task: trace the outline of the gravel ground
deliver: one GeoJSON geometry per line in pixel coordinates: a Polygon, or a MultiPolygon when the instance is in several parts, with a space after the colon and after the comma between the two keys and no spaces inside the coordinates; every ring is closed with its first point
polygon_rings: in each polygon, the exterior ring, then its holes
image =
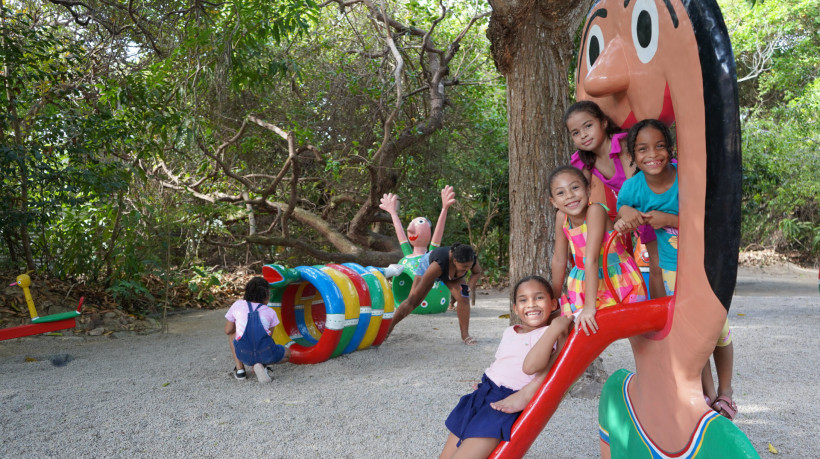
{"type": "MultiPolygon", "coordinates": [[[[455,313],[409,317],[380,348],[354,352],[317,365],[278,365],[273,383],[262,385],[250,372],[247,381],[236,381],[229,375],[232,365],[223,329],[225,309],[173,316],[166,334],[139,335],[119,333],[103,337],[30,337],[0,342],[0,457],[208,457],[257,454],[282,458],[327,456],[348,458],[437,457],[447,435],[444,420],[460,396],[468,392],[490,363],[507,320],[498,317],[508,311],[507,293],[482,291],[472,315],[471,332],[480,342],[470,348],[459,341],[455,313]]],[[[769,455],[769,443],[784,457],[815,457],[820,444],[817,434],[820,416],[817,406],[818,356],[820,319],[816,272],[767,268],[742,270],[731,314],[735,344],[735,400],[741,409],[736,424],[746,433],[762,457],[769,455]]],[[[598,457],[597,400],[566,398],[527,457],[598,457]]],[[[629,345],[624,341],[612,344],[603,354],[606,371],[635,367],[629,345]]]]}

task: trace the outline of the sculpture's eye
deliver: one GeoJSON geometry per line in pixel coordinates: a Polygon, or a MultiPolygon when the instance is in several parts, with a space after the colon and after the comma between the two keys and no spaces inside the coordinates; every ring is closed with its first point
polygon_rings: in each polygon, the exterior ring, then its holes
{"type": "Polygon", "coordinates": [[[635,4],[632,12],[631,29],[633,43],[638,57],[642,63],[646,63],[650,62],[654,56],[657,50],[659,33],[658,14],[657,6],[653,0],[638,0],[635,4]]]}
{"type": "Polygon", "coordinates": [[[602,29],[597,25],[593,25],[589,30],[586,46],[586,56],[587,72],[589,72],[604,48],[604,43],[605,45],[602,29]]]}

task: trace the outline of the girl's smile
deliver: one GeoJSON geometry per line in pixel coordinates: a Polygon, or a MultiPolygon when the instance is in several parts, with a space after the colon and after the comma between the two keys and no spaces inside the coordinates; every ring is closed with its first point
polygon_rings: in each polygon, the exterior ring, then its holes
{"type": "Polygon", "coordinates": [[[589,200],[589,190],[578,175],[568,172],[559,174],[554,178],[552,184],[550,202],[559,210],[570,216],[578,216],[585,213],[589,200]]]}
{"type": "Polygon", "coordinates": [[[664,173],[669,168],[670,154],[669,147],[666,143],[663,133],[653,127],[648,127],[640,130],[636,137],[635,144],[635,158],[637,166],[647,175],[652,176],[664,173]]]}
{"type": "Polygon", "coordinates": [[[517,290],[515,300],[515,311],[522,322],[521,332],[525,333],[531,331],[544,325],[548,319],[551,311],[555,309],[555,305],[546,287],[538,281],[534,280],[530,280],[520,285],[517,290]]]}

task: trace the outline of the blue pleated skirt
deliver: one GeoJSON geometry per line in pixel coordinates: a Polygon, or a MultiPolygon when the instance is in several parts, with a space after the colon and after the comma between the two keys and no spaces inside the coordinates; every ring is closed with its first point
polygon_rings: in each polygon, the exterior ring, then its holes
{"type": "Polygon", "coordinates": [[[445,422],[446,427],[459,439],[459,443],[468,438],[497,438],[503,441],[509,441],[512,426],[519,416],[521,412],[509,414],[491,408],[490,403],[501,400],[517,391],[497,385],[485,375],[475,391],[462,397],[445,422]]]}

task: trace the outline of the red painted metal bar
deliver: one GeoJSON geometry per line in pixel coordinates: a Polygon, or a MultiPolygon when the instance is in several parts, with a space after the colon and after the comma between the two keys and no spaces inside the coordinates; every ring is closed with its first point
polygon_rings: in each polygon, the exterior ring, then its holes
{"type": "Polygon", "coordinates": [[[64,329],[74,328],[76,325],[76,318],[72,317],[72,318],[58,321],[24,325],[4,329],[0,329],[0,341],[10,339],[33,335],[51,332],[64,329]]]}

